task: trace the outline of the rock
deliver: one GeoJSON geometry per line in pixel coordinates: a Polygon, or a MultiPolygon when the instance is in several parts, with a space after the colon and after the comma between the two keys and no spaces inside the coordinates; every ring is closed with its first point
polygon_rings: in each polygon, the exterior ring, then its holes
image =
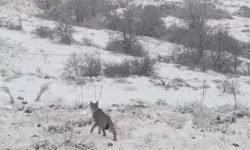
{"type": "Polygon", "coordinates": [[[64,128],[59,126],[49,126],[48,131],[54,133],[63,133],[64,132],[64,128]]]}
{"type": "Polygon", "coordinates": [[[238,118],[243,118],[244,116],[245,115],[241,112],[239,112],[234,115],[238,118]]]}
{"type": "Polygon", "coordinates": [[[159,120],[155,120],[155,123],[159,123],[160,121],[159,120]]]}
{"type": "Polygon", "coordinates": [[[43,126],[39,123],[38,122],[37,127],[40,127],[43,126]]]}
{"type": "Polygon", "coordinates": [[[24,97],[20,96],[18,96],[17,99],[20,100],[24,100],[24,97]]]}
{"type": "Polygon", "coordinates": [[[195,139],[195,137],[192,137],[192,139],[195,139]]]}
{"type": "Polygon", "coordinates": [[[218,115],[217,114],[216,120],[221,120],[221,117],[218,115]]]}
{"type": "Polygon", "coordinates": [[[23,106],[24,105],[27,105],[29,103],[26,101],[22,101],[23,106]]]}
{"type": "Polygon", "coordinates": [[[48,107],[51,108],[55,107],[55,105],[53,104],[48,107]]]}
{"type": "Polygon", "coordinates": [[[108,143],[108,147],[112,147],[114,145],[112,143],[108,143]]]}
{"type": "Polygon", "coordinates": [[[32,135],[34,136],[30,136],[33,137],[39,137],[36,135],[32,135]]]}
{"type": "Polygon", "coordinates": [[[232,118],[231,122],[234,123],[236,123],[236,117],[232,117],[232,118]]]}
{"type": "Polygon", "coordinates": [[[83,109],[84,107],[84,105],[79,105],[79,109],[83,109]]]}
{"type": "Polygon", "coordinates": [[[24,107],[20,107],[22,108],[18,108],[18,111],[23,111],[24,109],[24,107]]]}
{"type": "Polygon", "coordinates": [[[32,113],[32,112],[31,108],[27,108],[25,111],[25,113],[32,113]]]}
{"type": "Polygon", "coordinates": [[[236,147],[239,147],[239,144],[235,143],[231,144],[236,147]]]}

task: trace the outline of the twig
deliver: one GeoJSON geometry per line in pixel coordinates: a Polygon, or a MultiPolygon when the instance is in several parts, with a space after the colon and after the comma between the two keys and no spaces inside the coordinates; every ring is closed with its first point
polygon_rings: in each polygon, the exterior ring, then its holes
{"type": "Polygon", "coordinates": [[[40,85],[40,89],[35,100],[36,102],[39,101],[42,95],[49,90],[51,82],[47,83],[44,83],[41,87],[40,85]]]}
{"type": "Polygon", "coordinates": [[[1,91],[7,93],[9,95],[10,99],[10,104],[14,105],[15,102],[12,96],[9,88],[5,85],[2,87],[1,86],[1,91]]]}
{"type": "Polygon", "coordinates": [[[103,83],[100,90],[99,96],[97,101],[99,101],[102,93],[103,85],[103,83]]]}

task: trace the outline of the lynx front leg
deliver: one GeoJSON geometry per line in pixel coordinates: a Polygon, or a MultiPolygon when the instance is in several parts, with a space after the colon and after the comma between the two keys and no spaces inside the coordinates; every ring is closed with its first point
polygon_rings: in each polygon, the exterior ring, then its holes
{"type": "Polygon", "coordinates": [[[95,122],[92,127],[90,131],[91,134],[94,130],[98,125],[98,124],[99,123],[95,122]]]}

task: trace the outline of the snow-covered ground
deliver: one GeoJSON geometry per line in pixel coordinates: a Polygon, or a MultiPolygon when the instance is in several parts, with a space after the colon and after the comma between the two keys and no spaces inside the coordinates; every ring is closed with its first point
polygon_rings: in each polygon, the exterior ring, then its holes
{"type": "MultiPolygon", "coordinates": [[[[55,22],[40,19],[33,15],[42,12],[29,0],[16,0],[10,3],[6,0],[0,3],[0,19],[16,21],[21,16],[24,30],[20,31],[12,31],[5,28],[0,28],[0,70],[2,74],[0,78],[0,86],[6,85],[10,89],[15,102],[15,108],[9,104],[9,95],[1,91],[0,98],[0,149],[35,149],[35,145],[41,141],[49,141],[55,144],[63,143],[64,137],[69,136],[63,131],[48,132],[49,126],[63,129],[65,122],[89,122],[91,115],[88,105],[90,100],[94,101],[99,95],[102,84],[103,86],[99,102],[101,108],[108,112],[117,125],[118,141],[113,142],[109,133],[106,139],[95,132],[90,136],[90,124],[79,126],[77,124],[71,125],[74,142],[90,145],[94,149],[132,150],[195,149],[250,149],[250,126],[248,117],[238,118],[235,124],[225,123],[218,127],[218,131],[209,131],[205,129],[193,126],[192,118],[198,118],[185,113],[175,112],[175,108],[184,107],[194,102],[202,102],[206,106],[210,108],[234,104],[234,97],[230,94],[223,94],[219,88],[219,81],[225,77],[223,75],[212,71],[202,72],[191,70],[186,67],[168,63],[157,63],[158,77],[133,77],[122,79],[110,79],[102,76],[92,80],[88,79],[82,88],[77,85],[68,83],[61,78],[62,69],[67,58],[73,53],[98,55],[105,61],[119,61],[130,56],[111,53],[104,49],[114,31],[98,30],[77,27],[73,37],[76,42],[69,46],[57,43],[48,39],[41,39],[32,33],[36,27],[43,25],[53,27],[55,22]],[[40,102],[34,102],[41,85],[51,82],[49,91],[42,96],[40,102]],[[92,40],[95,46],[84,46],[80,44],[83,38],[88,38],[92,40]],[[165,82],[171,84],[173,88],[166,89],[161,84],[160,78],[165,82]],[[161,99],[167,102],[168,106],[158,106],[154,104],[161,99]],[[84,103],[84,109],[74,109],[80,103],[84,103]],[[143,107],[135,107],[139,102],[143,107]],[[27,109],[33,111],[27,114],[27,109]],[[24,101],[17,98],[23,97],[24,101]],[[24,105],[23,101],[29,103],[24,105]],[[108,144],[110,141],[113,145],[108,144]],[[49,76],[48,80],[45,76],[49,76]]],[[[234,16],[234,20],[210,20],[211,24],[223,24],[227,25],[233,36],[242,41],[250,41],[250,32],[241,32],[250,23],[250,19],[234,16]]],[[[158,55],[169,56],[176,45],[163,41],[146,37],[140,37],[140,41],[151,56],[156,58],[158,55]]],[[[240,88],[240,93],[237,97],[239,105],[243,105],[244,109],[249,106],[250,88],[250,77],[239,76],[240,88]]],[[[234,0],[232,4],[225,0],[225,9],[231,12],[235,6],[239,7],[244,4],[249,5],[247,0],[234,0]]],[[[168,27],[172,23],[181,24],[181,20],[173,17],[163,18],[168,27]]],[[[201,120],[212,118],[207,114],[199,116],[201,120]]],[[[211,113],[216,109],[203,108],[211,113]]],[[[155,3],[155,1],[143,0],[147,3],[155,3]]]]}

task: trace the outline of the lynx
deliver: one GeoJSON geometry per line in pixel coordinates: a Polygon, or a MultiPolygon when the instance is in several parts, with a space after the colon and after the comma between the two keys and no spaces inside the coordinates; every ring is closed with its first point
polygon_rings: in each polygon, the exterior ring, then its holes
{"type": "Polygon", "coordinates": [[[115,129],[114,124],[111,119],[109,115],[105,114],[102,110],[103,109],[98,108],[98,101],[95,103],[94,104],[91,100],[90,105],[90,107],[93,113],[92,116],[93,114],[94,123],[90,131],[90,133],[92,133],[94,129],[98,126],[98,134],[100,134],[102,129],[103,135],[104,136],[106,136],[106,134],[105,130],[108,130],[113,133],[113,140],[115,141],[117,140],[116,136],[116,132],[115,129]]]}

